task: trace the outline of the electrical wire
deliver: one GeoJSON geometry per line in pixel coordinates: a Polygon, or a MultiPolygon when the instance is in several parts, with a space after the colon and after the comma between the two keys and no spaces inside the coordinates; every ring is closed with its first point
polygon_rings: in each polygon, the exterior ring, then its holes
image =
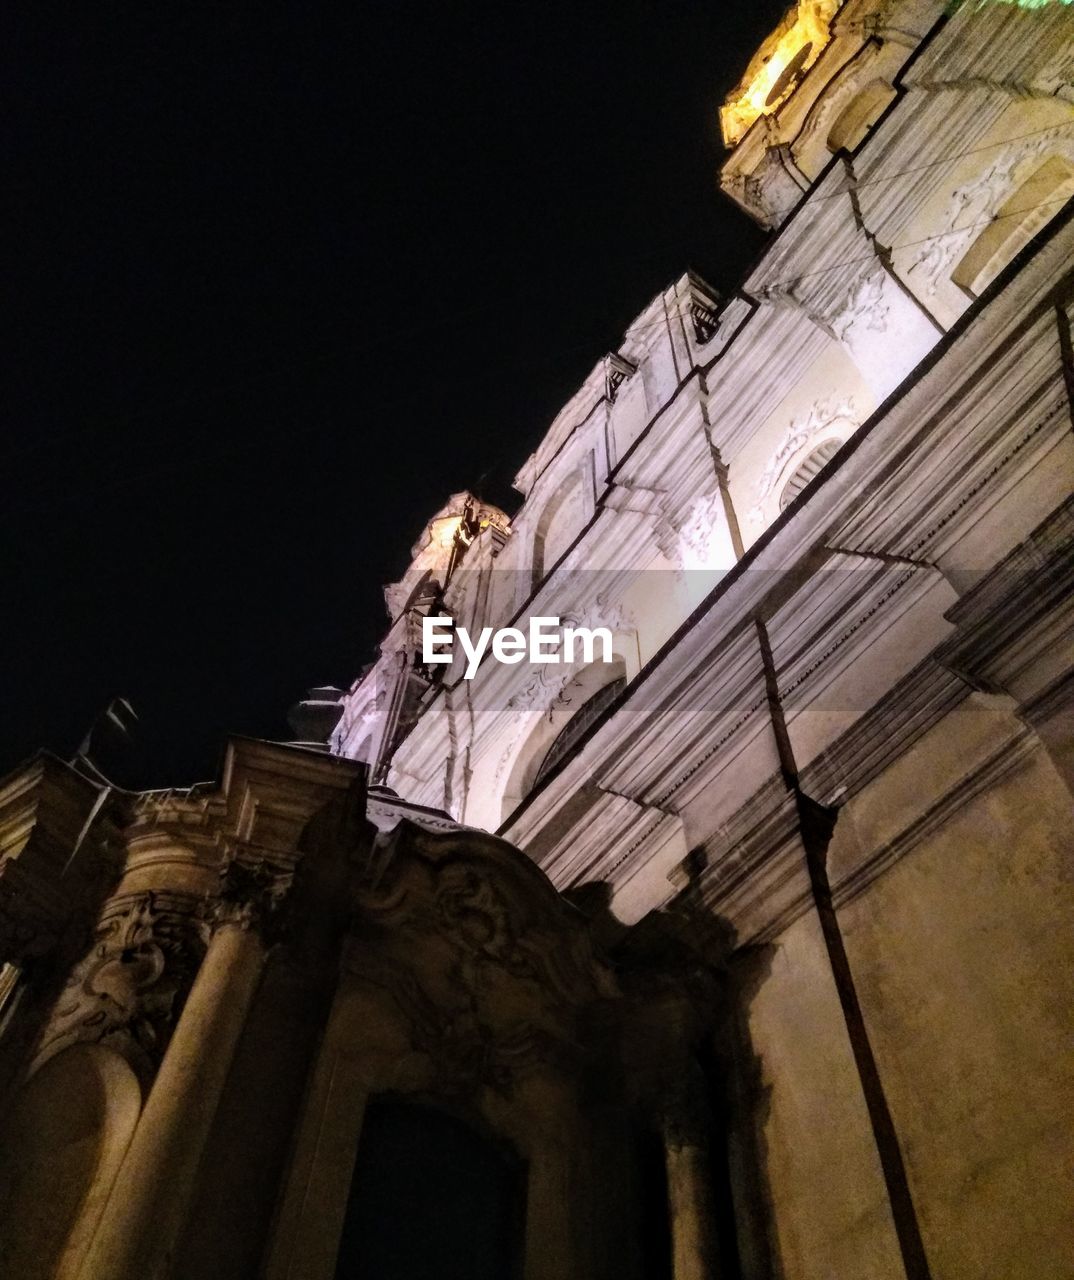
{"type": "MultiPolygon", "coordinates": [[[[350,348],[336,352],[319,354],[299,361],[278,364],[272,369],[198,392],[187,392],[170,401],[124,417],[123,425],[128,426],[150,416],[173,410],[189,403],[201,403],[228,391],[278,378],[290,372],[354,354],[350,348]]],[[[812,203],[844,196],[880,182],[887,182],[977,154],[1071,126],[1060,123],[976,147],[888,175],[848,186],[837,192],[811,197],[812,203]]],[[[936,233],[889,247],[890,254],[990,226],[1005,217],[1019,217],[1050,204],[1064,205],[1071,197],[1063,195],[1007,214],[998,214],[980,222],[936,233]]],[[[838,261],[764,286],[766,291],[792,288],[797,283],[824,274],[874,262],[877,254],[873,253],[838,261]]],[[[672,320],[693,322],[689,309],[673,306],[656,320],[626,326],[624,337],[666,327],[672,320]]],[[[57,447],[78,433],[73,429],[31,445],[17,453],[8,455],[8,462],[16,462],[34,453],[57,447]]],[[[192,463],[179,461],[142,473],[138,478],[184,469],[192,463]]],[[[470,316],[497,309],[497,303],[484,308],[473,308],[455,315],[470,316]]],[[[260,445],[252,443],[227,454],[240,454],[260,445]]]]}

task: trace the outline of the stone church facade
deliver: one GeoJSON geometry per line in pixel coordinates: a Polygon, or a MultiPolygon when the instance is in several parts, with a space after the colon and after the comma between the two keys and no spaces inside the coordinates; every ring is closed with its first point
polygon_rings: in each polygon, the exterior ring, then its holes
{"type": "Polygon", "coordinates": [[[1049,1280],[1074,1275],[1074,1058],[1070,1051],[1074,727],[1074,10],[1063,1],[802,0],[766,42],[723,108],[725,192],[774,235],[735,295],[721,297],[689,271],[652,301],[563,409],[515,480],[524,500],[513,518],[467,493],[453,495],[419,535],[405,576],[385,590],[390,624],[375,660],[349,690],[317,689],[294,711],[295,743],[232,740],[219,781],[177,791],[124,792],[86,761],[39,756],[0,784],[0,1275],[19,1280],[419,1280],[414,1240],[455,1241],[428,1275],[562,1280],[1049,1280]],[[476,632],[544,617],[612,633],[611,659],[552,663],[427,662],[421,624],[431,615],[476,632]],[[391,1228],[384,1182],[409,1133],[410,1213],[391,1228]],[[439,1150],[454,1173],[439,1182],[419,1168],[439,1150]]]}

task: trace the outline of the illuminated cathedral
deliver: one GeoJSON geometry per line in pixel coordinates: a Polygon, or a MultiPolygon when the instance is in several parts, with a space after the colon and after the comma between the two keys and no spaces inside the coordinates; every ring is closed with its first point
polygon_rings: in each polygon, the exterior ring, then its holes
{"type": "Polygon", "coordinates": [[[0,1277],[25,1280],[1058,1280],[1074,1274],[1074,1056],[1070,1051],[1074,729],[1074,9],[1062,1],[800,0],[763,45],[722,109],[724,192],[772,235],[737,291],[722,296],[689,270],[649,302],[562,409],[514,481],[523,501],[512,516],[469,493],[452,494],[418,534],[404,575],[385,589],[388,622],[375,658],[349,689],[315,688],[292,712],[293,741],[230,740],[219,779],[182,790],[126,792],[91,760],[39,755],[0,784],[0,1277]],[[558,662],[427,660],[424,619],[478,633],[543,619],[611,634],[611,653],[558,662]]]}

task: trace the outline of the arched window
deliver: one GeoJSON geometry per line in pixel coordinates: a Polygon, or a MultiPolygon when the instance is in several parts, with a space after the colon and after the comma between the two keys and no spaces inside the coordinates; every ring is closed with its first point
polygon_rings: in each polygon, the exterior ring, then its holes
{"type": "Polygon", "coordinates": [[[794,471],[786,483],[780,497],[779,504],[781,511],[788,507],[835,455],[843,443],[838,439],[829,439],[811,451],[794,471]]]}
{"type": "Polygon", "coordinates": [[[837,116],[830,129],[827,141],[828,150],[833,154],[841,150],[852,151],[858,147],[868,132],[895,96],[895,90],[887,81],[875,80],[861,89],[837,116]]]}
{"type": "Polygon", "coordinates": [[[582,470],[578,470],[571,474],[556,490],[541,513],[535,533],[533,551],[533,584],[537,584],[557,562],[574,540],[580,530],[584,520],[585,495],[582,470]]]}
{"type": "Polygon", "coordinates": [[[626,686],[627,681],[625,674],[609,682],[589,698],[564,726],[553,741],[536,772],[533,786],[537,786],[568,753],[626,686]]]}
{"type": "Polygon", "coordinates": [[[952,272],[952,281],[974,297],[979,296],[1003,269],[1060,210],[1074,194],[1074,163],[1064,156],[1053,156],[1040,164],[997,210],[992,220],[976,238],[952,272]]]}

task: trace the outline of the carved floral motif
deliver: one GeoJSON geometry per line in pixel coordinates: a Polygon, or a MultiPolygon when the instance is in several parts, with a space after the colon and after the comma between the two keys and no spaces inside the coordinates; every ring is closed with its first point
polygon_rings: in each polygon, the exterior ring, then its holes
{"type": "Polygon", "coordinates": [[[882,333],[886,331],[890,312],[890,305],[884,297],[886,274],[883,266],[877,263],[868,270],[851,289],[844,304],[830,321],[830,328],[834,336],[841,342],[847,342],[852,330],[859,329],[882,333]]]}
{"type": "Polygon", "coordinates": [[[183,999],[189,989],[204,950],[203,927],[196,903],[167,895],[167,900],[151,892],[114,900],[105,910],[92,950],[73,970],[46,1028],[34,1066],[75,1043],[107,1043],[123,1055],[145,1077],[159,1064],[183,999]]]}
{"type": "Polygon", "coordinates": [[[483,1086],[507,1092],[520,1073],[545,1069],[576,1054],[577,1011],[615,992],[611,977],[596,959],[585,927],[518,852],[487,834],[463,830],[436,835],[408,825],[399,827],[388,861],[377,868],[366,891],[360,894],[349,968],[364,982],[385,990],[405,1019],[413,1046],[431,1062],[438,1093],[469,1092],[483,1086]]]}
{"type": "Polygon", "coordinates": [[[792,420],[766,466],[755,488],[755,504],[748,513],[751,520],[759,523],[764,519],[766,502],[774,490],[790,459],[818,439],[822,433],[834,433],[844,436],[861,424],[853,396],[842,399],[833,397],[815,402],[805,415],[792,420]]]}
{"type": "Polygon", "coordinates": [[[680,515],[664,514],[656,525],[657,544],[663,555],[679,569],[694,569],[708,567],[713,556],[716,533],[725,517],[721,495],[718,491],[697,497],[680,515]]]}
{"type": "Polygon", "coordinates": [[[1029,174],[1039,160],[1057,150],[1057,143],[1069,154],[1071,146],[1070,126],[1058,127],[1004,147],[980,173],[953,191],[947,210],[944,229],[925,243],[908,267],[908,274],[917,273],[915,278],[923,283],[926,296],[934,296],[979,232],[995,219],[1002,204],[1029,174]]]}
{"type": "Polygon", "coordinates": [[[282,910],[293,883],[293,871],[270,862],[259,856],[241,853],[232,857],[221,870],[219,894],[211,912],[214,924],[277,930],[281,924],[282,910]]]}
{"type": "MultiPolygon", "coordinates": [[[[573,664],[553,663],[538,665],[524,683],[507,701],[507,707],[520,722],[535,711],[551,716],[557,708],[569,706],[571,701],[566,689],[581,669],[580,646],[576,646],[576,660],[573,664]]],[[[567,627],[575,629],[605,627],[614,633],[629,630],[633,624],[632,618],[610,591],[599,593],[588,606],[560,614],[560,635],[567,627]]]]}

